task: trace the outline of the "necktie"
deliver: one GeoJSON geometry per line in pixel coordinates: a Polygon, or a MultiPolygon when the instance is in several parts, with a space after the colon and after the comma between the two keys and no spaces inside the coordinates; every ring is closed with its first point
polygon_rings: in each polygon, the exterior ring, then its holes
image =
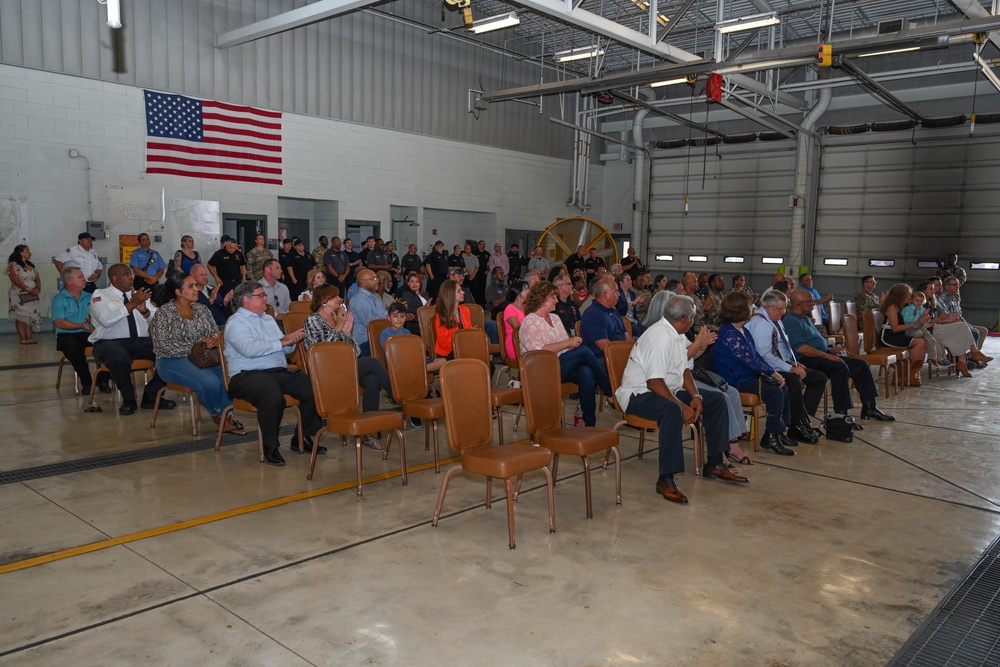
{"type": "Polygon", "coordinates": [[[776,326],[772,326],[772,339],[771,343],[772,347],[772,352],[775,357],[779,359],[782,359],[780,352],[778,344],[778,331],[776,326]]]}
{"type": "MultiPolygon", "coordinates": [[[[130,338],[135,341],[138,337],[137,326],[133,311],[128,311],[128,323],[130,338]]],[[[123,301],[127,304],[130,299],[128,293],[123,293],[123,301]]]]}

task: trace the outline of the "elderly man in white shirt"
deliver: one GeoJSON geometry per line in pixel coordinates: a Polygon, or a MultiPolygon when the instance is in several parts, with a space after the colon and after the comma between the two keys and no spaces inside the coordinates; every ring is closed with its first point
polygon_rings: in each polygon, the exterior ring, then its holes
{"type": "Polygon", "coordinates": [[[708,460],[702,472],[703,476],[733,482],[748,482],[747,478],[734,473],[725,466],[722,455],[729,447],[728,426],[728,410],[723,393],[710,393],[704,397],[697,391],[690,369],[685,334],[693,324],[695,311],[694,301],[688,296],[674,295],[668,300],[662,319],[650,327],[633,347],[616,397],[624,412],[658,422],[659,454],[659,475],[655,489],[668,501],[685,504],[689,501],[676,486],[674,475],[684,471],[683,428],[703,418],[708,448],[708,460]]]}
{"type": "MultiPolygon", "coordinates": [[[[149,323],[156,309],[149,300],[150,292],[147,288],[133,289],[134,276],[130,267],[124,264],[115,264],[110,267],[108,273],[111,287],[96,290],[91,300],[90,313],[94,329],[88,340],[93,344],[95,358],[107,367],[123,399],[118,413],[124,416],[134,414],[138,408],[130,365],[140,359],[155,361],[152,342],[149,336],[149,323]]],[[[154,408],[156,393],[167,384],[154,372],[152,379],[145,386],[141,406],[144,410],[154,408]]],[[[173,400],[161,399],[159,409],[172,409],[177,406],[173,400]]]]}
{"type": "Polygon", "coordinates": [[[280,322],[284,319],[284,315],[288,312],[291,299],[289,290],[285,284],[280,281],[283,275],[280,264],[277,260],[271,259],[265,261],[262,267],[262,277],[257,283],[264,288],[268,303],[274,310],[274,319],[280,322]]]}

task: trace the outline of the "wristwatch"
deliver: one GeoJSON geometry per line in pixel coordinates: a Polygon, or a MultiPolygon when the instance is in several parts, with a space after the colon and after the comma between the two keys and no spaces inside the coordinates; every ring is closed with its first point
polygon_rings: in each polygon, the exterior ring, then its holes
{"type": "Polygon", "coordinates": [[[692,400],[696,398],[702,400],[703,400],[703,396],[699,393],[698,393],[691,395],[692,400]]]}

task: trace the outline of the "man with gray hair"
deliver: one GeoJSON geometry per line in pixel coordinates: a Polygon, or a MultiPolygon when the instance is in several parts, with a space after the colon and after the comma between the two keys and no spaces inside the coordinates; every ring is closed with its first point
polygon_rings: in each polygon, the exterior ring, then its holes
{"type": "Polygon", "coordinates": [[[582,312],[580,330],[584,345],[592,351],[604,368],[604,348],[609,342],[629,339],[621,316],[615,308],[618,301],[618,287],[613,278],[596,281],[593,287],[593,303],[582,312]]]}
{"type": "Polygon", "coordinates": [[[702,471],[702,476],[733,482],[749,482],[747,478],[731,472],[723,462],[723,454],[729,447],[727,404],[722,393],[700,394],[695,386],[688,357],[686,333],[694,323],[695,303],[689,296],[675,295],[670,297],[664,309],[664,317],[646,331],[632,349],[616,398],[626,413],[657,422],[659,443],[659,474],[655,490],[668,501],[685,504],[689,501],[676,486],[674,475],[684,471],[683,428],[701,418],[704,424],[708,451],[708,460],[702,471]]]}
{"type": "MultiPolygon", "coordinates": [[[[317,414],[309,378],[305,374],[288,369],[286,357],[305,336],[302,329],[284,335],[273,318],[266,314],[267,296],[263,286],[256,282],[242,282],[235,288],[233,300],[238,310],[227,322],[225,332],[225,353],[229,378],[228,392],[231,397],[246,400],[256,408],[258,424],[264,448],[264,463],[275,466],[283,466],[285,462],[279,451],[278,432],[286,405],[284,395],[287,394],[298,400],[304,434],[294,433],[290,447],[297,449],[302,434],[302,451],[311,452],[313,446],[312,437],[324,424],[317,414]]],[[[320,446],[316,453],[324,453],[327,448],[320,446]]]]}
{"type": "Polygon", "coordinates": [[[822,433],[811,426],[808,415],[815,415],[825,390],[827,378],[821,371],[807,368],[798,361],[791,347],[782,323],[787,311],[787,296],[776,289],[769,289],[761,298],[761,305],[745,326],[752,336],[756,349],[770,367],[784,377],[788,391],[792,422],[787,431],[788,437],[799,442],[817,444],[822,433]]]}

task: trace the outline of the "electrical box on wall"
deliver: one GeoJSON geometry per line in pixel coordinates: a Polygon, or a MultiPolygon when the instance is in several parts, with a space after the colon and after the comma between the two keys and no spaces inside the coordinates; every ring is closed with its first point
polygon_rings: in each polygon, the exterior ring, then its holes
{"type": "Polygon", "coordinates": [[[86,222],[85,231],[89,233],[97,239],[105,239],[109,237],[105,230],[105,223],[101,221],[90,220],[86,222]]]}

